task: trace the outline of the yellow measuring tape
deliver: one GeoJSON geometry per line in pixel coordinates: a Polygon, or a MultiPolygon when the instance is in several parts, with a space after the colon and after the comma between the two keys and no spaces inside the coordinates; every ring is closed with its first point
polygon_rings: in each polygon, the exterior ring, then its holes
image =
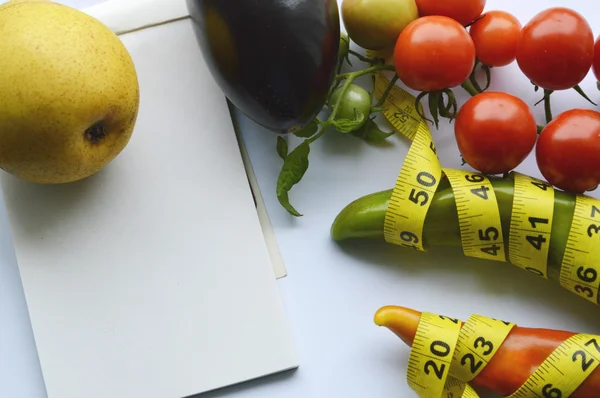
{"type": "MultiPolygon", "coordinates": [[[[484,370],[516,325],[515,324],[473,314],[462,326],[459,320],[430,313],[422,313],[410,354],[407,373],[407,383],[422,398],[475,398],[479,397],[469,383],[484,370]]],[[[544,361],[519,389],[507,398],[568,398],[586,379],[600,363],[600,336],[585,334],[575,334],[557,347],[544,361]]]]}
{"type": "Polygon", "coordinates": [[[504,250],[504,242],[499,210],[497,204],[494,190],[488,178],[481,174],[451,169],[444,169],[444,172],[449,180],[454,193],[457,209],[464,255],[485,259],[500,261],[506,261],[504,250]]]}
{"type": "Polygon", "coordinates": [[[561,285],[594,303],[598,302],[598,291],[600,283],[599,272],[600,240],[600,202],[592,198],[584,196],[577,196],[572,225],[569,234],[563,261],[561,266],[560,281],[561,285]]]}
{"type": "MultiPolygon", "coordinates": [[[[387,242],[424,251],[423,226],[433,197],[442,178],[447,178],[450,183],[456,202],[463,252],[467,256],[510,263],[544,278],[548,278],[548,258],[553,219],[555,190],[548,183],[516,172],[511,173],[514,180],[514,193],[508,236],[504,236],[498,204],[492,184],[485,175],[462,170],[442,168],[427,123],[419,115],[415,107],[415,97],[394,84],[383,106],[383,114],[393,127],[412,142],[393,189],[384,224],[384,237],[387,242]]],[[[576,204],[560,271],[560,285],[598,305],[600,286],[600,201],[584,195],[576,195],[576,204]]],[[[374,92],[379,99],[390,83],[384,73],[375,73],[374,78],[374,92]]]]}
{"type": "Polygon", "coordinates": [[[510,228],[509,251],[510,260],[513,264],[547,279],[547,262],[554,207],[554,190],[550,184],[519,173],[514,173],[514,195],[510,228]]]}

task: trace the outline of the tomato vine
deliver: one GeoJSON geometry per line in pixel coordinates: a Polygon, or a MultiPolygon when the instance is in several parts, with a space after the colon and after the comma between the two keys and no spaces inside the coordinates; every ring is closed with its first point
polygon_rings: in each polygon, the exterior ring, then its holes
{"type": "Polygon", "coordinates": [[[281,205],[292,215],[297,217],[302,216],[289,201],[289,192],[293,186],[300,182],[308,168],[309,163],[310,145],[320,138],[331,128],[340,133],[346,134],[350,133],[354,136],[368,142],[380,142],[393,135],[394,131],[385,132],[374,122],[375,114],[379,112],[389,93],[398,80],[397,75],[393,78],[382,96],[376,103],[372,105],[372,96],[370,92],[365,90],[351,90],[355,80],[363,76],[383,71],[393,72],[396,68],[386,64],[382,58],[369,58],[349,49],[347,36],[342,33],[336,75],[328,93],[326,104],[329,110],[327,118],[322,119],[318,116],[302,130],[295,133],[296,137],[304,139],[293,150],[288,152],[288,144],[283,137],[277,136],[277,152],[284,162],[278,177],[276,191],[277,197],[281,205]],[[352,66],[349,55],[369,64],[367,68],[349,72],[341,73],[344,62],[352,66]],[[359,109],[358,102],[363,106],[365,98],[357,98],[347,94],[351,93],[368,97],[369,104],[368,109],[359,109]],[[347,117],[339,117],[341,112],[347,117]]]}
{"type": "MultiPolygon", "coordinates": [[[[600,39],[594,42],[589,26],[583,17],[570,9],[555,7],[544,10],[536,15],[523,28],[513,15],[497,10],[484,13],[464,9],[460,20],[432,11],[432,15],[421,16],[403,28],[391,53],[392,59],[380,56],[382,51],[363,54],[350,48],[351,37],[341,34],[336,73],[327,96],[325,117],[317,117],[302,130],[293,134],[302,141],[290,152],[284,137],[277,136],[277,151],[283,161],[277,184],[277,196],[282,206],[293,216],[302,216],[290,203],[288,193],[294,185],[301,181],[307,169],[311,145],[329,131],[352,135],[367,142],[381,142],[394,135],[395,131],[383,131],[374,120],[377,113],[382,111],[388,95],[398,82],[417,92],[414,105],[420,116],[438,128],[441,117],[453,122],[459,116],[460,110],[453,90],[459,86],[473,99],[479,95],[488,92],[492,82],[492,70],[516,62],[520,70],[530,81],[534,91],[542,93],[541,99],[532,105],[537,106],[543,103],[545,124],[536,124],[536,135],[540,136],[555,117],[552,111],[551,98],[557,91],[574,90],[590,104],[597,106],[579,85],[591,68],[600,81],[600,51],[594,51],[597,46],[600,50],[600,39]],[[374,101],[372,92],[355,85],[356,78],[388,71],[391,76],[389,84],[381,97],[374,101]],[[575,38],[559,25],[552,34],[536,27],[543,25],[569,23],[578,28],[575,38]],[[343,65],[353,66],[352,58],[367,65],[362,69],[343,73],[343,65]],[[429,116],[425,114],[421,102],[427,100],[429,116]]],[[[531,141],[523,144],[517,160],[523,158],[531,148],[531,141]]],[[[438,1],[422,0],[421,5],[428,7],[442,7],[438,1]]],[[[505,96],[502,101],[518,102],[505,96]]],[[[445,13],[455,12],[454,8],[446,8],[445,13]]],[[[526,135],[531,138],[531,122],[526,135]]],[[[507,160],[502,164],[514,164],[514,158],[512,163],[507,160]]]]}

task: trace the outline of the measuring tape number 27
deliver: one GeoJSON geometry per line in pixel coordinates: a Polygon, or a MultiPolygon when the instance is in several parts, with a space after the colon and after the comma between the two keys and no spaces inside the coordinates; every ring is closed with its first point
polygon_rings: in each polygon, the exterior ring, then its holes
{"type": "MultiPolygon", "coordinates": [[[[430,313],[422,313],[410,354],[407,375],[407,384],[422,398],[438,398],[442,397],[463,398],[478,398],[479,396],[469,384],[474,379],[486,368],[516,325],[512,323],[473,314],[461,328],[459,320],[430,313]]],[[[585,334],[576,334],[563,342],[545,359],[531,376],[512,394],[506,398],[567,398],[581,385],[600,363],[600,336],[585,334]]]]}

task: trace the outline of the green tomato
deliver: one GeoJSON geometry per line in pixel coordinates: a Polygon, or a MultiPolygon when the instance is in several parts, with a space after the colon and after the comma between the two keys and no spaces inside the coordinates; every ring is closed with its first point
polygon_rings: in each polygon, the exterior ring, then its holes
{"type": "Polygon", "coordinates": [[[371,50],[378,50],[394,46],[402,30],[410,23],[419,17],[418,9],[415,0],[343,0],[342,7],[342,17],[345,28],[350,38],[360,47],[371,50]]]}
{"type": "Polygon", "coordinates": [[[360,112],[364,117],[361,123],[354,128],[357,129],[361,127],[368,120],[371,111],[372,97],[370,92],[355,84],[351,84],[347,89],[342,98],[340,98],[342,87],[337,88],[332,95],[329,104],[330,113],[338,100],[340,100],[337,112],[334,119],[339,120],[344,119],[355,120],[356,111],[360,112]]]}

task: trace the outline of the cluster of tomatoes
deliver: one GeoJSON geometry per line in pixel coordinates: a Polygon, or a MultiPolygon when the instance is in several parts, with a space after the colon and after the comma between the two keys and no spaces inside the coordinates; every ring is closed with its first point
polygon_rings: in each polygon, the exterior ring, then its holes
{"type": "MultiPolygon", "coordinates": [[[[523,26],[513,14],[499,10],[484,11],[487,0],[342,0],[342,17],[349,36],[358,46],[375,51],[391,48],[394,67],[401,82],[415,91],[434,93],[462,85],[470,78],[478,61],[487,67],[502,67],[516,61],[519,69],[548,98],[554,91],[576,89],[591,70],[600,81],[600,39],[596,40],[589,24],[581,14],[570,8],[555,7],[542,10],[523,26]]],[[[456,112],[454,128],[458,146],[464,159],[471,167],[487,174],[501,174],[515,169],[535,148],[536,160],[541,173],[548,182],[565,191],[580,193],[594,189],[600,182],[600,113],[595,110],[581,108],[569,110],[555,117],[547,117],[545,126],[539,128],[529,105],[509,93],[484,91],[473,96],[456,112]]]]}

